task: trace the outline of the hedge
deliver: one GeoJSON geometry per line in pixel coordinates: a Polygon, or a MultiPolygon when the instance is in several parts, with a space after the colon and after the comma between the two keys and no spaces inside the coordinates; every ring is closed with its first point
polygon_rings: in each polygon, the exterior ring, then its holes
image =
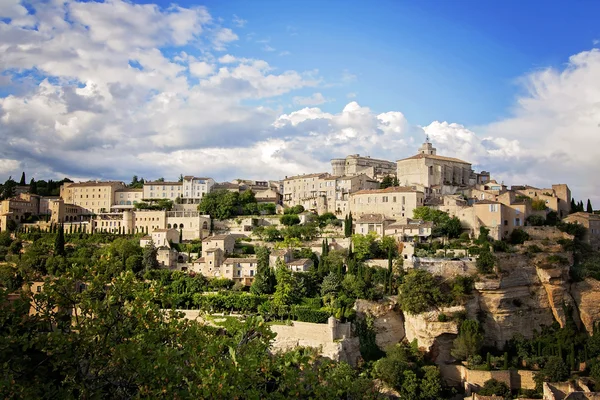
{"type": "Polygon", "coordinates": [[[257,312],[260,305],[268,300],[268,295],[257,295],[249,293],[228,293],[226,294],[210,294],[206,295],[198,294],[194,295],[194,304],[200,308],[201,310],[214,312],[233,311],[237,311],[246,313],[253,312],[257,312]]]}
{"type": "Polygon", "coordinates": [[[326,323],[331,315],[328,311],[315,310],[308,307],[297,306],[293,308],[292,313],[297,320],[302,322],[319,323],[326,323]]]}

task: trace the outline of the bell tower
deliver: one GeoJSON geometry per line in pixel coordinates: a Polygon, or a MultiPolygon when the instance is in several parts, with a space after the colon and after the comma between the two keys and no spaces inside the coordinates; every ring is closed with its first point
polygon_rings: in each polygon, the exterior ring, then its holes
{"type": "Polygon", "coordinates": [[[426,139],[426,140],[419,149],[419,154],[432,155],[436,155],[436,150],[432,145],[432,144],[429,139],[429,137],[427,134],[426,139]]]}

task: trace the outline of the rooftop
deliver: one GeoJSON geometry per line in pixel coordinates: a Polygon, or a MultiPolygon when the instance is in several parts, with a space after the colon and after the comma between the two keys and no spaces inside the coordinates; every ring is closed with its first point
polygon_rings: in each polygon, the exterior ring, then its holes
{"type": "Polygon", "coordinates": [[[288,177],[285,178],[284,181],[299,179],[311,178],[318,177],[324,177],[329,176],[329,173],[325,172],[321,173],[317,173],[309,174],[299,175],[288,177]]]}
{"type": "Polygon", "coordinates": [[[351,195],[364,194],[370,194],[389,193],[412,192],[421,192],[412,187],[396,186],[398,187],[390,187],[383,189],[369,189],[361,190],[351,194],[351,195]]]}
{"type": "Polygon", "coordinates": [[[356,222],[357,223],[381,223],[385,221],[395,221],[393,220],[385,217],[385,216],[381,214],[377,214],[373,213],[375,214],[365,214],[360,217],[356,222]]]}
{"type": "Polygon", "coordinates": [[[124,182],[118,181],[88,181],[88,182],[66,183],[67,187],[71,188],[76,187],[89,187],[106,186],[121,185],[125,186],[124,182]]]}
{"type": "Polygon", "coordinates": [[[182,182],[166,181],[146,181],[144,184],[144,186],[149,185],[180,185],[184,184],[182,182]]]}
{"type": "Polygon", "coordinates": [[[407,160],[418,159],[425,159],[429,158],[431,159],[443,161],[447,161],[471,165],[471,163],[466,161],[455,158],[436,155],[426,154],[421,153],[410,157],[398,160],[396,161],[398,162],[407,160]]]}
{"type": "Polygon", "coordinates": [[[312,262],[312,260],[307,258],[301,258],[303,259],[299,259],[291,261],[286,264],[289,266],[300,266],[304,265],[308,262],[312,262]]]}
{"type": "Polygon", "coordinates": [[[225,264],[244,263],[257,263],[258,259],[256,258],[226,258],[223,263],[225,264]]]}

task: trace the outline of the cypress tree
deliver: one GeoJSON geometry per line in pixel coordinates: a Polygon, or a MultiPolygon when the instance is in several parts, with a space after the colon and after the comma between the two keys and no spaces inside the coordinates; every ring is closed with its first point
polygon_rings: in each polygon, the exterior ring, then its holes
{"type": "Polygon", "coordinates": [[[590,199],[588,199],[587,202],[587,207],[586,207],[587,209],[587,213],[593,213],[593,209],[590,199]]]}
{"type": "Polygon", "coordinates": [[[486,363],[487,369],[488,371],[492,369],[491,362],[491,355],[488,351],[486,359],[486,363]]]}
{"type": "Polygon", "coordinates": [[[571,202],[571,213],[577,212],[577,206],[574,199],[572,197],[571,202]]]}
{"type": "Polygon", "coordinates": [[[583,202],[581,199],[580,202],[578,204],[578,211],[583,212],[584,212],[584,207],[583,202]]]}
{"type": "Polygon", "coordinates": [[[33,177],[30,181],[29,188],[29,193],[32,194],[38,194],[37,188],[37,184],[34,178],[33,177]]]}
{"type": "Polygon", "coordinates": [[[183,239],[182,241],[182,229],[180,229],[179,234],[179,243],[182,243],[183,239]]]}
{"type": "Polygon", "coordinates": [[[508,352],[504,352],[504,364],[503,368],[504,370],[508,370],[509,362],[508,356],[508,352]]]}
{"type": "Polygon", "coordinates": [[[19,184],[21,186],[25,186],[26,184],[26,180],[25,173],[23,170],[22,174],[19,184]]]}
{"type": "Polygon", "coordinates": [[[64,230],[62,225],[60,225],[59,229],[58,227],[58,232],[55,239],[54,250],[54,254],[60,256],[64,256],[66,255],[64,245],[65,247],[64,230]]]}

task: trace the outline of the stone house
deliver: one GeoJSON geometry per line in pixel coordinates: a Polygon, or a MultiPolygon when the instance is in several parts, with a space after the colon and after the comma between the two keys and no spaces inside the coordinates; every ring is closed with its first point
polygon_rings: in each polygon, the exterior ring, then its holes
{"type": "Polygon", "coordinates": [[[385,235],[386,227],[395,221],[387,218],[381,214],[363,214],[358,218],[354,224],[354,233],[366,235],[370,232],[374,232],[378,235],[382,237],[385,235]]]}
{"type": "Polygon", "coordinates": [[[350,194],[349,209],[354,217],[359,217],[364,214],[381,214],[388,218],[395,219],[408,217],[412,217],[413,210],[417,207],[424,205],[424,193],[411,187],[390,187],[385,189],[363,190],[350,194]]]}
{"type": "Polygon", "coordinates": [[[589,244],[596,250],[600,250],[600,215],[596,214],[592,214],[584,212],[578,212],[571,214],[564,218],[563,222],[580,224],[586,228],[586,234],[583,239],[589,244]]]}

